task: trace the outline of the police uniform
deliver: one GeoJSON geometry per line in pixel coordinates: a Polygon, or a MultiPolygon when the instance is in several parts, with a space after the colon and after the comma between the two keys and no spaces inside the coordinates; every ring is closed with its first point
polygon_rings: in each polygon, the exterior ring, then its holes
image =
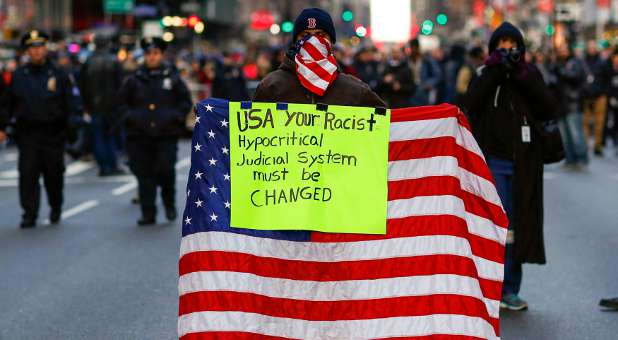
{"type": "MultiPolygon", "coordinates": [[[[175,197],[175,165],[177,157],[177,138],[184,132],[185,118],[192,108],[191,96],[187,87],[176,71],[166,64],[158,68],[150,69],[143,65],[133,74],[128,76],[124,81],[119,94],[127,138],[127,151],[131,170],[137,178],[142,217],[138,221],[139,225],[154,224],[156,215],[156,195],[157,187],[161,187],[161,195],[167,217],[170,221],[176,218],[175,197]]],[[[141,44],[144,51],[153,48],[165,49],[165,44],[160,38],[142,39],[141,44]]]]}
{"type": "MultiPolygon", "coordinates": [[[[18,165],[20,202],[23,209],[23,217],[21,228],[34,227],[38,216],[40,201],[40,191],[39,178],[42,174],[49,204],[51,208],[50,220],[53,224],[59,222],[63,200],[64,170],[64,149],[68,128],[68,120],[75,111],[75,104],[69,79],[61,70],[47,60],[41,64],[28,63],[17,68],[13,74],[11,83],[6,91],[3,108],[8,119],[14,125],[15,137],[19,151],[18,165]]],[[[48,36],[40,31],[32,30],[21,39],[22,47],[43,46],[47,43],[48,36]]]]}

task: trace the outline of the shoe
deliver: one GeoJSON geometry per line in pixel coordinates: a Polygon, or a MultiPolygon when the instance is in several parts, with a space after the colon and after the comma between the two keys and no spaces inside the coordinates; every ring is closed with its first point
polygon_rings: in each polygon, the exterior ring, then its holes
{"type": "Polygon", "coordinates": [[[152,225],[156,224],[156,218],[153,216],[144,216],[144,215],[138,219],[137,223],[139,226],[143,226],[152,225]]]}
{"type": "Polygon", "coordinates": [[[518,295],[514,294],[509,294],[504,296],[503,295],[500,305],[501,308],[516,311],[527,310],[528,306],[527,302],[520,298],[518,295]]]}
{"type": "Polygon", "coordinates": [[[595,148],[594,151],[594,155],[598,157],[602,157],[604,156],[603,152],[601,148],[595,148]]]}
{"type": "Polygon", "coordinates": [[[614,297],[614,298],[601,299],[599,303],[600,306],[603,307],[611,309],[618,310],[618,297],[614,297]]]}
{"type": "Polygon", "coordinates": [[[177,217],[177,212],[175,207],[166,207],[165,210],[167,219],[170,221],[172,221],[176,219],[177,217]]]}
{"type": "Polygon", "coordinates": [[[118,168],[116,169],[104,171],[100,171],[98,174],[99,177],[103,177],[120,176],[126,175],[126,172],[123,170],[118,168]]]}
{"type": "Polygon", "coordinates": [[[35,219],[25,218],[24,218],[20,224],[20,228],[24,229],[29,228],[34,228],[36,224],[35,219]]]}
{"type": "Polygon", "coordinates": [[[61,209],[52,209],[49,216],[50,223],[54,225],[59,223],[61,219],[61,209]]]}

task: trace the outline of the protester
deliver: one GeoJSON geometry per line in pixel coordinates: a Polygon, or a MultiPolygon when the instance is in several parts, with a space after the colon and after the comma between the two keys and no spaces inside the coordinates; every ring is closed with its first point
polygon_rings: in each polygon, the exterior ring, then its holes
{"type": "Polygon", "coordinates": [[[407,62],[404,52],[398,47],[392,47],[388,62],[378,89],[378,92],[387,103],[390,108],[397,108],[408,107],[410,104],[410,98],[414,92],[414,82],[412,78],[412,73],[407,62]]]}
{"type": "Polygon", "coordinates": [[[594,154],[598,156],[603,156],[603,145],[602,137],[605,124],[605,119],[607,108],[608,74],[609,70],[607,66],[606,60],[602,59],[598,51],[597,46],[595,41],[589,41],[588,44],[584,64],[587,76],[587,82],[584,91],[585,97],[584,101],[583,126],[584,135],[587,142],[591,135],[590,126],[594,124],[594,154]]]}
{"type": "Polygon", "coordinates": [[[583,131],[582,118],[582,91],[586,81],[586,75],[584,69],[583,62],[574,57],[567,46],[563,46],[558,49],[556,62],[551,68],[551,73],[554,78],[550,83],[555,90],[556,95],[562,115],[558,122],[564,145],[566,159],[565,166],[570,169],[581,170],[587,166],[588,162],[588,158],[586,142],[583,131]]]}
{"type": "Polygon", "coordinates": [[[489,42],[489,57],[479,72],[478,78],[471,84],[466,97],[466,102],[475,136],[484,153],[495,180],[497,189],[510,221],[506,249],[501,307],[513,310],[522,310],[528,307],[528,303],[519,297],[523,273],[521,263],[537,263],[542,264],[546,263],[543,238],[543,158],[539,133],[539,122],[555,118],[557,114],[555,101],[546,87],[538,70],[525,62],[525,45],[523,36],[517,27],[505,21],[494,31],[489,42]]]}
{"type": "Polygon", "coordinates": [[[19,173],[19,193],[23,214],[20,226],[25,229],[35,227],[40,205],[40,190],[39,179],[42,175],[50,208],[49,220],[53,224],[59,223],[62,211],[64,179],[64,152],[70,118],[77,113],[70,81],[67,75],[49,61],[47,45],[48,35],[38,30],[33,30],[22,36],[21,45],[26,51],[28,62],[13,73],[11,83],[2,101],[0,119],[0,142],[6,138],[5,131],[8,124],[14,119],[15,138],[19,151],[18,167],[19,173]]]}
{"type": "Polygon", "coordinates": [[[163,63],[163,53],[167,45],[161,38],[144,38],[140,44],[145,53],[144,65],[139,68],[135,74],[127,77],[124,81],[119,93],[120,111],[124,114],[127,137],[127,149],[130,167],[137,178],[141,215],[137,225],[151,225],[156,223],[156,199],[157,187],[161,187],[161,195],[167,219],[171,221],[177,217],[175,201],[175,166],[177,155],[177,139],[184,132],[185,118],[192,106],[190,93],[177,72],[170,66],[163,63]]]}
{"type": "Polygon", "coordinates": [[[82,68],[80,80],[80,86],[85,110],[90,118],[90,131],[92,138],[92,150],[99,167],[99,176],[121,175],[125,172],[119,168],[117,157],[116,135],[121,127],[120,116],[118,111],[117,92],[121,85],[123,74],[122,67],[115,54],[111,53],[111,41],[109,37],[99,35],[95,37],[96,50],[88,59],[82,68]]]}
{"type": "Polygon", "coordinates": [[[430,53],[421,54],[420,44],[418,39],[414,39],[409,42],[410,54],[409,61],[416,87],[411,103],[413,106],[432,105],[437,104],[439,97],[439,91],[443,78],[443,72],[438,62],[434,59],[430,53]]]}
{"type": "Polygon", "coordinates": [[[293,41],[283,62],[277,70],[269,74],[259,85],[252,100],[262,102],[319,103],[340,105],[386,107],[385,103],[365,84],[353,76],[339,73],[333,54],[333,45],[336,41],[335,29],[330,15],[322,9],[316,8],[309,8],[303,10],[295,21],[293,31],[293,41]],[[319,77],[306,67],[306,63],[317,63],[327,71],[327,75],[319,77]],[[325,51],[319,57],[308,53],[305,44],[319,46],[318,51],[325,51]]]}

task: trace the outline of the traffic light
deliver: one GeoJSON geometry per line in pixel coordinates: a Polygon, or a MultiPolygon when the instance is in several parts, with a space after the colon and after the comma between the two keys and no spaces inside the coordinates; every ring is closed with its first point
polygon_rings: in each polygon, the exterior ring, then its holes
{"type": "Polygon", "coordinates": [[[284,21],[281,26],[281,31],[283,31],[285,33],[289,33],[293,31],[294,25],[291,21],[284,21]]]}
{"type": "Polygon", "coordinates": [[[546,35],[551,36],[553,36],[555,33],[556,29],[554,25],[552,24],[548,24],[546,27],[545,31],[546,35]]]}
{"type": "Polygon", "coordinates": [[[442,13],[441,13],[437,15],[436,20],[439,25],[446,25],[448,21],[448,16],[446,14],[442,13]]]}
{"type": "Polygon", "coordinates": [[[433,32],[434,24],[431,20],[427,19],[422,24],[421,29],[421,33],[425,35],[431,35],[433,32]]]}
{"type": "Polygon", "coordinates": [[[188,17],[188,26],[192,28],[194,27],[201,21],[198,16],[194,15],[192,15],[188,17]]]}
{"type": "Polygon", "coordinates": [[[342,19],[344,22],[348,22],[352,21],[354,17],[353,12],[349,10],[346,10],[342,12],[342,19]]]}

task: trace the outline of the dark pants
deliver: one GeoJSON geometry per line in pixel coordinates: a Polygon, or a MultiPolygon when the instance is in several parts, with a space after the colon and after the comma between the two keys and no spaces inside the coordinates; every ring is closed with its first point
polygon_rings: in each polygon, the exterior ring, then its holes
{"type": "MultiPolygon", "coordinates": [[[[488,164],[496,183],[496,187],[504,208],[509,218],[509,234],[516,232],[515,227],[512,222],[513,206],[513,166],[512,162],[488,157],[488,164]]],[[[515,258],[514,243],[507,238],[505,258],[503,287],[502,292],[503,296],[511,294],[519,294],[523,275],[522,264],[515,258]]]]}
{"type": "Polygon", "coordinates": [[[177,155],[177,139],[169,137],[130,137],[127,141],[127,149],[130,167],[137,179],[139,196],[142,214],[147,217],[156,215],[156,198],[157,186],[161,187],[161,195],[163,203],[166,207],[175,207],[175,166],[177,155]]]}
{"type": "Polygon", "coordinates": [[[19,155],[18,161],[20,202],[23,210],[23,219],[37,219],[40,203],[40,190],[39,179],[42,174],[49,204],[52,210],[61,209],[63,201],[64,168],[64,143],[45,143],[38,141],[33,141],[26,138],[22,138],[18,141],[19,155]]]}
{"type": "Polygon", "coordinates": [[[94,114],[92,120],[90,127],[93,140],[93,153],[96,159],[101,174],[107,174],[117,169],[117,155],[116,136],[110,133],[100,114],[94,114]]]}

